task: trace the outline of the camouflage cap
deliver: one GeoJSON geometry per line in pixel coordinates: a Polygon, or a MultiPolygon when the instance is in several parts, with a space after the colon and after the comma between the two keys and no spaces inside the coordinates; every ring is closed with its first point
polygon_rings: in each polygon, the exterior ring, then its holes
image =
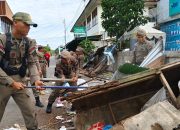
{"type": "Polygon", "coordinates": [[[70,51],[64,50],[60,53],[60,56],[66,59],[71,59],[72,57],[71,53],[69,52],[70,51]]]}
{"type": "Polygon", "coordinates": [[[33,22],[32,21],[30,14],[23,12],[18,12],[14,14],[12,18],[14,19],[12,20],[18,20],[23,22],[31,26],[36,27],[37,27],[37,24],[33,22]]]}
{"type": "Polygon", "coordinates": [[[146,36],[146,31],[142,29],[138,29],[137,31],[137,35],[144,36],[146,36]]]}

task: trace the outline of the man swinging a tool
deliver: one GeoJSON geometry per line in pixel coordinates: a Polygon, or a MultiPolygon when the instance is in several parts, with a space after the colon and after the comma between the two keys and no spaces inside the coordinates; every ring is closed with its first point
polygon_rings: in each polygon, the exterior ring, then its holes
{"type": "Polygon", "coordinates": [[[27,88],[26,90],[25,88],[26,76],[27,68],[29,71],[31,84],[35,85],[36,86],[42,86],[43,84],[44,83],[40,81],[40,79],[36,65],[36,64],[33,59],[33,58],[37,56],[36,51],[36,45],[32,43],[31,39],[26,37],[27,36],[30,29],[30,26],[37,27],[37,24],[33,23],[29,14],[23,12],[19,12],[14,15],[13,16],[13,20],[12,33],[4,34],[0,35],[0,90],[0,122],[3,116],[7,103],[11,96],[19,107],[24,118],[25,123],[27,130],[39,130],[35,114],[33,109],[33,105],[31,104],[30,95],[27,88]]]}
{"type": "MultiPolygon", "coordinates": [[[[76,59],[71,54],[71,53],[65,50],[63,51],[62,51],[60,56],[58,60],[57,61],[55,71],[55,76],[58,78],[60,78],[65,81],[67,79],[71,79],[70,83],[69,81],[70,86],[77,86],[78,74],[78,63],[76,59]]],[[[52,111],[52,105],[57,97],[62,96],[64,96],[64,94],[77,90],[76,88],[74,89],[60,89],[56,88],[58,89],[53,89],[52,93],[50,95],[48,100],[48,104],[46,109],[46,113],[51,113],[52,111]]],[[[57,87],[58,86],[61,86],[65,83],[63,82],[56,82],[57,87]]]]}

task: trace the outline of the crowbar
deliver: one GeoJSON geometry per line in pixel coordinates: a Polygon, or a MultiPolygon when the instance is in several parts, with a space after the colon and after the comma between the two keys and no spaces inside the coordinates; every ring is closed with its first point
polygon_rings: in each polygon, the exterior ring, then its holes
{"type": "MultiPolygon", "coordinates": [[[[54,89],[52,88],[57,89],[55,88],[64,89],[73,89],[82,88],[86,88],[88,87],[75,86],[41,86],[41,88],[50,88],[54,89]]],[[[35,86],[27,86],[24,88],[38,88],[35,86]]]]}

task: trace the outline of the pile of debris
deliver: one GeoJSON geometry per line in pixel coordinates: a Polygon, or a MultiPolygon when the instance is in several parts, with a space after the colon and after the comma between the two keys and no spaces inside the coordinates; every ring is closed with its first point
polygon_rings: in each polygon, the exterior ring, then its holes
{"type": "Polygon", "coordinates": [[[147,130],[155,128],[158,123],[164,130],[169,130],[174,128],[178,128],[178,124],[180,123],[179,100],[180,91],[178,87],[178,83],[180,79],[180,62],[169,64],[156,69],[152,69],[148,70],[135,74],[123,77],[118,81],[114,81],[101,85],[90,87],[86,90],[80,91],[75,93],[71,96],[66,99],[71,102],[76,109],[76,129],[81,130],[85,130],[91,128],[93,124],[96,124],[97,122],[101,122],[107,125],[116,125],[111,129],[116,130],[135,130],[133,129],[141,130],[139,129],[147,130]],[[153,98],[157,101],[152,100],[154,95],[160,98],[153,98]],[[143,122],[148,119],[149,122],[143,122]],[[170,121],[167,123],[168,119],[170,121]]]}
{"type": "Polygon", "coordinates": [[[111,44],[113,45],[106,47],[108,46],[104,46],[100,48],[98,48],[96,52],[89,57],[87,63],[83,66],[83,69],[87,70],[85,71],[87,72],[83,74],[90,77],[94,77],[94,76],[103,72],[112,64],[116,62],[115,61],[113,55],[114,55],[116,51],[116,46],[118,45],[114,44],[111,44]]]}

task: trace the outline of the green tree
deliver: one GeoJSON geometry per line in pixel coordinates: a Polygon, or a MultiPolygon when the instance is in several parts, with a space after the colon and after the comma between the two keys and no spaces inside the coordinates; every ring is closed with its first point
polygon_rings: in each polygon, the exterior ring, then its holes
{"type": "Polygon", "coordinates": [[[86,54],[90,53],[94,48],[95,50],[95,45],[91,42],[93,41],[91,41],[87,39],[88,40],[83,40],[82,43],[81,41],[79,45],[83,48],[86,54]]]}
{"type": "Polygon", "coordinates": [[[48,43],[45,47],[44,45],[44,50],[47,52],[51,52],[51,49],[48,43]]]}
{"type": "Polygon", "coordinates": [[[143,17],[144,4],[144,0],[102,0],[102,7],[103,11],[102,16],[103,22],[102,20],[102,25],[111,37],[114,36],[116,36],[116,40],[117,39],[124,34],[125,31],[129,31],[135,28],[136,26],[147,23],[148,22],[148,18],[144,16],[143,17]]]}

